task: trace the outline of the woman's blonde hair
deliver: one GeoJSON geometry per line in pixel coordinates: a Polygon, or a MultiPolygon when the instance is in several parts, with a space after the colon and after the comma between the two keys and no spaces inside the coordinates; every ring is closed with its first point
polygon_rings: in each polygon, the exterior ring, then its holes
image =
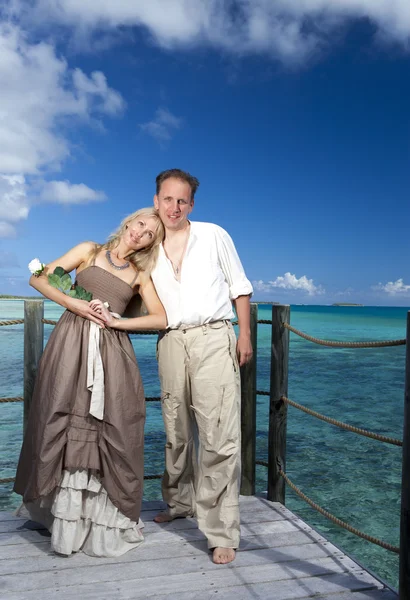
{"type": "Polygon", "coordinates": [[[90,255],[91,260],[102,250],[112,250],[117,247],[123,234],[124,234],[129,225],[129,223],[135,219],[145,217],[153,217],[156,222],[154,233],[154,237],[151,243],[146,247],[140,250],[133,252],[126,257],[135,267],[139,271],[145,271],[149,276],[155,265],[158,257],[159,247],[164,238],[165,232],[163,224],[156,209],[150,207],[140,209],[125,217],[115,232],[112,233],[105,244],[97,245],[90,255]]]}

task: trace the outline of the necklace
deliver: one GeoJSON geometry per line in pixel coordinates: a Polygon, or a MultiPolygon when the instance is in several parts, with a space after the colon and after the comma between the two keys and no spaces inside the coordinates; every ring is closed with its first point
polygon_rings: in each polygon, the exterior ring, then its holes
{"type": "Polygon", "coordinates": [[[176,276],[177,276],[178,279],[180,273],[182,262],[182,261],[184,257],[188,242],[190,230],[190,226],[188,224],[187,231],[187,232],[182,251],[178,261],[174,262],[171,258],[171,263],[176,276]]]}
{"type": "Polygon", "coordinates": [[[109,250],[106,251],[106,256],[107,260],[111,267],[112,267],[117,270],[123,270],[129,267],[130,266],[130,262],[128,261],[122,265],[116,265],[112,260],[111,255],[111,251],[109,250]]]}

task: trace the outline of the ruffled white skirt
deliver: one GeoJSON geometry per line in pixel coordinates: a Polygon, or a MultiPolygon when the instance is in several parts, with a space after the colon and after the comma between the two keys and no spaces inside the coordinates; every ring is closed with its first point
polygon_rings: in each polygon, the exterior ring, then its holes
{"type": "MultiPolygon", "coordinates": [[[[51,533],[51,545],[55,552],[66,555],[80,551],[92,556],[101,557],[117,557],[136,547],[142,543],[144,539],[141,531],[144,526],[141,520],[137,523],[124,516],[112,503],[98,476],[98,472],[90,469],[81,469],[77,470],[64,470],[59,486],[49,495],[34,502],[22,505],[28,512],[31,519],[36,522],[43,524],[51,533]]],[[[24,510],[21,506],[17,513],[24,517],[24,510]]]]}

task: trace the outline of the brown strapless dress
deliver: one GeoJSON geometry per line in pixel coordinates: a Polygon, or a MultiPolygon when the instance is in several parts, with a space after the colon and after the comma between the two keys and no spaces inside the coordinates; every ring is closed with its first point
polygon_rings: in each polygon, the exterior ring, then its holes
{"type": "MultiPolygon", "coordinates": [[[[127,333],[111,329],[99,329],[99,348],[103,368],[104,404],[102,420],[90,414],[91,393],[87,386],[88,357],[91,322],[66,310],[52,332],[41,359],[15,481],[14,490],[23,496],[23,502],[32,519],[46,525],[52,533],[52,546],[56,552],[66,554],[81,550],[94,556],[118,556],[142,542],[140,515],[143,488],[143,454],[145,411],[145,401],[142,383],[134,351],[127,333]]],[[[96,298],[108,303],[112,312],[123,314],[133,295],[133,289],[119,277],[93,264],[78,273],[76,281],[96,298]]]]}

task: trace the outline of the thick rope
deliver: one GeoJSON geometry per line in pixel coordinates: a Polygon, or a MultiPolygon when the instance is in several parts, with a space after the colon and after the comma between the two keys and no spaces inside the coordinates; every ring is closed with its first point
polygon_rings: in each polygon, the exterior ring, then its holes
{"type": "Polygon", "coordinates": [[[291,400],[284,396],[280,398],[286,403],[308,414],[331,424],[360,435],[397,446],[403,446],[402,441],[398,439],[389,437],[359,428],[334,419],[323,415],[291,400]]]}
{"type": "Polygon", "coordinates": [[[355,528],[336,517],[315,503],[290,481],[286,474],[280,467],[279,473],[295,493],[312,507],[324,516],[336,524],[359,537],[379,546],[395,553],[399,554],[400,548],[369,535],[355,528]]]}
{"type": "MultiPolygon", "coordinates": [[[[16,319],[18,320],[2,321],[0,322],[0,326],[12,325],[16,324],[20,324],[24,323],[24,319],[16,319]]],[[[58,321],[46,319],[43,318],[42,321],[43,323],[52,325],[56,325],[58,321]]],[[[133,331],[132,333],[143,334],[156,334],[159,332],[155,331],[145,331],[137,332],[133,331]]],[[[260,324],[272,324],[272,320],[258,320],[257,323],[260,324]]],[[[231,325],[238,325],[238,321],[234,321],[231,325]]]]}
{"type": "Polygon", "coordinates": [[[283,326],[287,329],[307,340],[323,346],[343,348],[360,348],[381,347],[405,345],[406,343],[406,339],[383,341],[357,342],[344,342],[325,340],[319,339],[308,335],[296,329],[287,323],[283,323],[283,326]]]}
{"type": "MultiPolygon", "coordinates": [[[[0,398],[0,403],[23,402],[24,398],[22,397],[14,397],[6,398],[8,397],[4,398],[0,398]]],[[[146,397],[145,400],[147,402],[151,402],[160,401],[162,397],[146,397]]]]}
{"type": "Polygon", "coordinates": [[[44,319],[44,317],[41,321],[43,322],[41,323],[52,325],[56,325],[57,323],[57,321],[48,319],[44,319]]]}
{"type": "Polygon", "coordinates": [[[24,323],[24,319],[15,319],[17,320],[1,321],[0,322],[0,326],[6,326],[11,325],[20,324],[24,323]]]}
{"type": "Polygon", "coordinates": [[[23,401],[25,399],[22,397],[7,397],[3,398],[0,398],[0,403],[4,403],[19,402],[23,401]]]}
{"type": "MultiPolygon", "coordinates": [[[[8,397],[4,398],[0,398],[0,403],[23,402],[24,398],[22,397],[14,397],[6,398],[8,397]]],[[[162,399],[159,397],[146,397],[145,400],[147,402],[152,402],[159,401],[162,399]]]]}

